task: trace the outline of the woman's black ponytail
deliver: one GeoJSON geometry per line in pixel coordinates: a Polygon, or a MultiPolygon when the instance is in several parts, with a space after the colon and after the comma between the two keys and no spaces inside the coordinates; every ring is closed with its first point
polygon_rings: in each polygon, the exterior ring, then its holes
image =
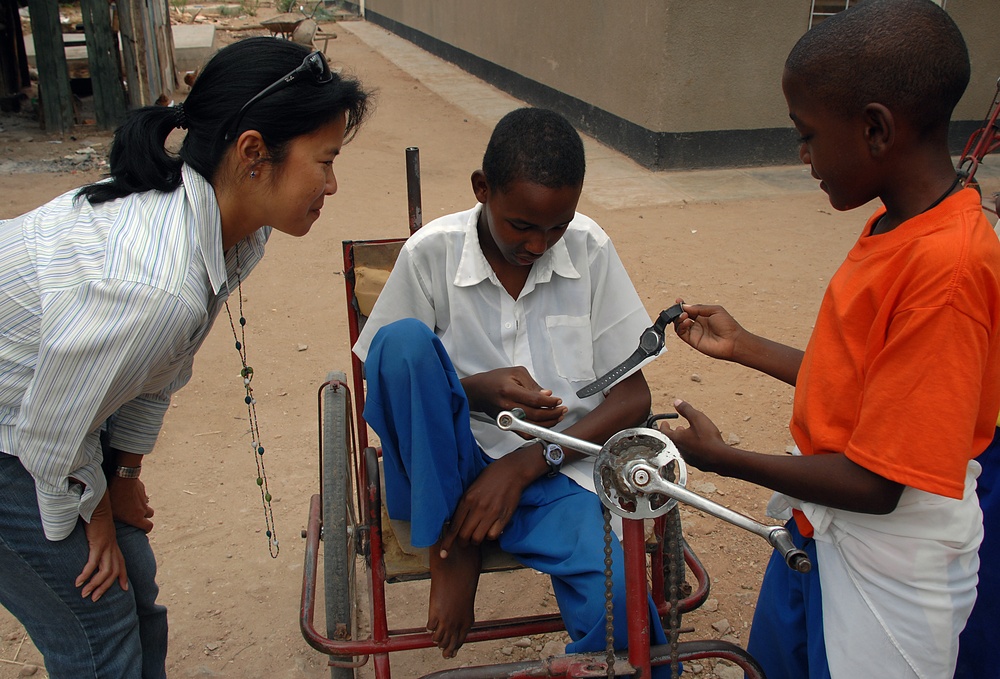
{"type": "Polygon", "coordinates": [[[123,122],[116,131],[109,154],[110,180],[95,183],[82,187],[76,197],[85,197],[92,205],[124,197],[130,194],[151,190],[171,192],[180,185],[182,160],[168,152],[165,147],[166,138],[177,125],[178,117],[175,107],[147,106],[129,112],[123,122]]]}

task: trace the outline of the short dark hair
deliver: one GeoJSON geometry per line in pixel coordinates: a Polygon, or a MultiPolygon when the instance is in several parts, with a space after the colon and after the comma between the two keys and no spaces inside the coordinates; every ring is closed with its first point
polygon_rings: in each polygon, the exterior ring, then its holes
{"type": "MultiPolygon", "coordinates": [[[[245,39],[224,47],[212,57],[198,76],[182,106],[187,132],[177,156],[165,150],[166,138],[179,122],[176,107],[148,106],[131,111],[115,133],[109,158],[110,180],[84,186],[78,194],[94,204],[149,190],[172,191],[181,184],[181,165],[185,163],[212,182],[226,152],[234,140],[225,140],[225,134],[240,108],[256,94],[300,65],[311,50],[289,40],[259,37],[245,39]]],[[[357,80],[334,73],[332,81],[320,84],[306,78],[261,99],[248,108],[237,131],[255,129],[260,133],[269,150],[268,162],[278,166],[284,160],[288,145],[294,138],[311,133],[346,113],[347,122],[345,138],[349,140],[369,115],[370,96],[357,80]]]]}
{"type": "Polygon", "coordinates": [[[958,28],[947,12],[930,0],[864,0],[858,4],[825,20],[802,37],[789,54],[784,67],[787,72],[805,79],[811,92],[835,113],[844,116],[857,115],[868,103],[880,103],[907,120],[923,135],[946,127],[954,109],[968,85],[971,68],[966,44],[958,28]]]}
{"type": "Polygon", "coordinates": [[[519,108],[505,115],[495,126],[482,161],[482,169],[491,190],[504,191],[514,181],[525,181],[553,188],[582,185],[585,172],[585,153],[580,135],[564,117],[554,111],[535,108],[519,108]]]}

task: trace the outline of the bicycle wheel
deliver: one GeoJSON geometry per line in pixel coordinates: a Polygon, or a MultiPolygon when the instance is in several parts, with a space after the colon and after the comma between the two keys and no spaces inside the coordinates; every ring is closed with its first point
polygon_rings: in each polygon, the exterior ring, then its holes
{"type": "MultiPolygon", "coordinates": [[[[352,443],[349,439],[347,390],[337,385],[327,385],[323,391],[323,448],[322,452],[323,498],[323,541],[325,598],[327,637],[336,640],[354,639],[357,631],[357,606],[355,584],[355,550],[351,458],[350,454],[352,443]]],[[[330,666],[331,679],[354,679],[354,668],[330,666]]],[[[346,376],[343,372],[335,371],[328,374],[327,381],[337,380],[346,383],[346,376]]],[[[351,657],[331,656],[331,661],[351,662],[351,657]]]]}

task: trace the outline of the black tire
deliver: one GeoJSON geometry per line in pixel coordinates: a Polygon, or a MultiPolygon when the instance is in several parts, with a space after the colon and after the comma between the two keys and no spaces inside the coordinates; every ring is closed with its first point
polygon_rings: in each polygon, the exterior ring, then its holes
{"type": "MultiPolygon", "coordinates": [[[[346,389],[329,384],[323,391],[323,440],[322,461],[324,578],[327,637],[334,640],[355,639],[357,631],[357,605],[355,585],[355,542],[351,454],[352,443],[349,438],[348,419],[349,402],[346,389]]],[[[330,667],[331,679],[354,679],[355,673],[353,667],[330,667]]],[[[335,371],[328,374],[327,380],[339,380],[346,383],[346,374],[335,371]]],[[[351,657],[331,656],[332,661],[351,662],[351,657]]]]}

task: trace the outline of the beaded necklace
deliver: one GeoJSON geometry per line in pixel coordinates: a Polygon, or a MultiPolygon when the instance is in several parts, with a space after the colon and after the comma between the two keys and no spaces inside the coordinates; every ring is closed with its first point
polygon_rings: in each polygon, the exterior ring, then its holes
{"type": "Polygon", "coordinates": [[[247,362],[245,334],[246,321],[243,311],[241,279],[242,275],[239,256],[239,245],[237,244],[235,252],[239,302],[239,322],[240,330],[238,335],[228,300],[225,303],[235,341],[235,346],[240,356],[242,367],[240,373],[246,393],[244,400],[247,406],[252,441],[251,451],[256,463],[257,471],[256,483],[260,489],[269,551],[272,558],[276,558],[279,552],[279,543],[275,529],[271,504],[272,497],[269,491],[264,459],[265,450],[261,440],[255,406],[256,402],[252,389],[253,368],[247,362]]]}

